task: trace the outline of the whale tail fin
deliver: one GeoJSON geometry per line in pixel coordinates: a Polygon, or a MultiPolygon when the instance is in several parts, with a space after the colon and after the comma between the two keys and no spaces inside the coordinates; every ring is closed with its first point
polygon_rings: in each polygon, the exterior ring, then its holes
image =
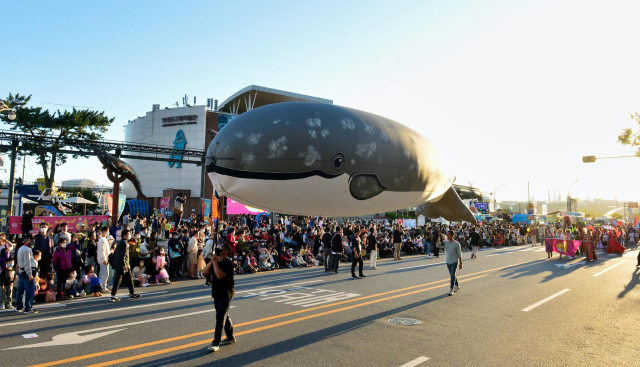
{"type": "Polygon", "coordinates": [[[474,216],[470,210],[461,199],[453,187],[450,187],[438,201],[434,202],[428,202],[417,207],[416,214],[421,214],[433,219],[439,218],[441,217],[449,221],[466,221],[476,225],[477,222],[474,216]]]}

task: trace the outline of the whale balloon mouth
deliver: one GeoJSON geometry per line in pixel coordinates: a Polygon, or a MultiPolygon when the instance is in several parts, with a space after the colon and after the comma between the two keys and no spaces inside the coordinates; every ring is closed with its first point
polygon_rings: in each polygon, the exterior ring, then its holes
{"type": "Polygon", "coordinates": [[[375,197],[387,189],[380,181],[377,175],[373,174],[358,174],[350,178],[349,188],[352,196],[353,197],[358,200],[366,200],[375,197]]]}
{"type": "Polygon", "coordinates": [[[211,173],[245,179],[268,180],[292,180],[303,179],[315,176],[318,176],[327,179],[332,179],[340,176],[344,173],[329,174],[321,170],[314,170],[299,172],[276,172],[254,171],[250,171],[238,170],[217,165],[214,159],[214,162],[206,166],[207,173],[211,173]]]}

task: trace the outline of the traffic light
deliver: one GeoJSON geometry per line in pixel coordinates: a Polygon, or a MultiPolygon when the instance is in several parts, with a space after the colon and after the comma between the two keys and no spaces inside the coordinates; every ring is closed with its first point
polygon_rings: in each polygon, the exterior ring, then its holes
{"type": "Polygon", "coordinates": [[[596,157],[594,156],[583,156],[582,161],[583,159],[583,163],[592,163],[596,162],[596,157]]]}

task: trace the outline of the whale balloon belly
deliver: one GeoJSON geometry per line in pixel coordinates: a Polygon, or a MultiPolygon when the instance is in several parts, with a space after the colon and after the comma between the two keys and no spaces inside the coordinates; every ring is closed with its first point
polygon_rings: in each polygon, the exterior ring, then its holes
{"type": "Polygon", "coordinates": [[[278,213],[315,216],[350,217],[374,214],[410,207],[426,201],[429,195],[423,191],[400,192],[384,191],[373,197],[366,200],[357,200],[350,191],[349,175],[343,174],[334,178],[326,178],[315,176],[299,179],[287,180],[286,184],[278,180],[263,180],[233,177],[209,172],[209,176],[214,184],[214,188],[220,196],[227,196],[243,204],[278,213]]]}

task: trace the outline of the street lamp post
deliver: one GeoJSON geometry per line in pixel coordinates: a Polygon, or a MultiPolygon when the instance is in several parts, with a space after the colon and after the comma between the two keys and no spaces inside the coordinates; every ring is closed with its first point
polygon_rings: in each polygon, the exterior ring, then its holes
{"type": "Polygon", "coordinates": [[[571,203],[570,191],[573,185],[579,181],[579,179],[578,179],[574,181],[569,187],[567,195],[567,210],[572,212],[571,203]]]}
{"type": "Polygon", "coordinates": [[[15,109],[8,106],[4,101],[0,101],[0,112],[9,111],[8,116],[9,120],[13,120],[12,121],[16,119],[16,114],[15,109]]]}
{"type": "Polygon", "coordinates": [[[498,189],[504,186],[506,186],[506,184],[503,184],[494,189],[493,193],[494,199],[494,211],[498,211],[497,210],[496,193],[498,189]]]}

